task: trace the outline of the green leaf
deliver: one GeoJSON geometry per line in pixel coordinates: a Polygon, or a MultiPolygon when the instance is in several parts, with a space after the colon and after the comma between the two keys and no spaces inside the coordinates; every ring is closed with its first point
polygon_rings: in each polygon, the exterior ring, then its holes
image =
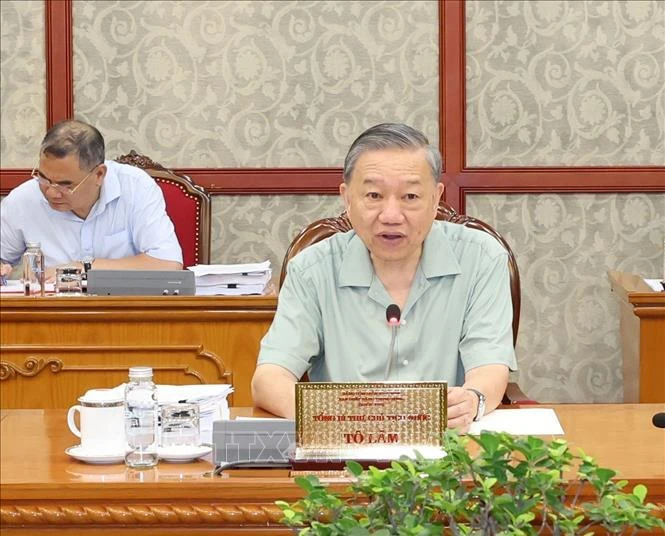
{"type": "Polygon", "coordinates": [[[644,503],[647,493],[647,487],[642,484],[637,484],[633,489],[632,494],[636,497],[638,498],[640,503],[644,503]]]}
{"type": "Polygon", "coordinates": [[[347,469],[351,472],[353,476],[357,477],[361,475],[364,471],[362,465],[361,465],[357,462],[352,460],[348,460],[346,464],[347,469]]]}
{"type": "Polygon", "coordinates": [[[313,475],[308,475],[306,476],[300,476],[295,478],[295,483],[304,490],[310,494],[314,489],[319,483],[317,478],[313,475]],[[317,481],[313,483],[313,479],[317,481]]]}
{"type": "Polygon", "coordinates": [[[527,512],[529,513],[525,513],[518,515],[514,520],[520,524],[524,524],[529,523],[535,519],[535,514],[531,512],[527,512]]]}
{"type": "Polygon", "coordinates": [[[617,473],[614,471],[610,469],[604,468],[598,468],[596,472],[596,474],[598,478],[601,482],[606,483],[610,481],[617,473]]]}

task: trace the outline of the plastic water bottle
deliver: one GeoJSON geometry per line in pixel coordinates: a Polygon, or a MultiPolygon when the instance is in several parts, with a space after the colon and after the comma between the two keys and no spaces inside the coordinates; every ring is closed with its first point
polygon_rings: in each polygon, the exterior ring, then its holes
{"type": "Polygon", "coordinates": [[[158,462],[157,444],[158,446],[157,423],[158,408],[156,387],[153,381],[153,372],[151,367],[130,367],[129,372],[129,382],[125,389],[125,426],[126,438],[129,448],[125,456],[126,466],[133,468],[145,468],[154,467],[158,462]]]}
{"type": "Polygon", "coordinates": [[[44,280],[45,275],[44,270],[44,258],[40,242],[28,242],[26,245],[27,247],[22,259],[23,269],[23,279],[24,293],[26,296],[35,295],[44,296],[45,285],[44,280]]]}

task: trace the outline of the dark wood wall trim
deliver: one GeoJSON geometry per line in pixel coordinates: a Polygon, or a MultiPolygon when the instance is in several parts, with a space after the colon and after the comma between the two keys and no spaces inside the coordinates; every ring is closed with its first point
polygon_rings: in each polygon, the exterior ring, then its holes
{"type": "MultiPolygon", "coordinates": [[[[15,187],[26,180],[29,176],[31,169],[0,169],[0,195],[6,195],[15,187]]],[[[37,160],[37,154],[34,159],[37,160]]]]}
{"type": "MultiPolygon", "coordinates": [[[[665,172],[660,168],[588,168],[581,169],[548,168],[544,169],[528,169],[486,170],[454,174],[449,172],[445,174],[446,200],[457,208],[464,209],[464,198],[467,193],[538,193],[559,192],[564,193],[579,192],[598,193],[621,192],[665,192],[665,172]]],[[[342,168],[222,169],[197,169],[180,169],[213,195],[284,194],[337,194],[342,178],[342,168]]],[[[30,174],[30,169],[0,169],[0,195],[6,195],[13,188],[26,180],[30,174]]]]}
{"type": "MultiPolygon", "coordinates": [[[[339,190],[339,185],[342,181],[342,168],[304,168],[222,169],[184,168],[177,171],[190,176],[196,184],[203,186],[208,192],[214,195],[229,194],[239,195],[262,194],[337,194],[339,190]]],[[[28,178],[31,170],[27,169],[0,169],[0,195],[5,195],[28,178]]]]}
{"type": "MultiPolygon", "coordinates": [[[[46,111],[47,129],[59,121],[73,116],[73,33],[72,22],[73,4],[72,0],[46,0],[45,7],[45,31],[46,79],[46,111]]],[[[2,190],[6,186],[2,182],[2,190]]]]}
{"type": "MultiPolygon", "coordinates": [[[[457,209],[463,211],[465,207],[465,196],[470,193],[575,192],[665,192],[665,167],[595,168],[502,168],[472,169],[466,167],[465,98],[465,21],[464,0],[439,0],[439,43],[441,52],[439,60],[439,103],[440,147],[444,160],[443,180],[446,185],[446,200],[457,209]]],[[[196,182],[214,194],[336,194],[341,180],[341,168],[304,168],[218,169],[186,168],[176,170],[190,176],[196,182]]],[[[72,0],[46,0],[47,126],[59,120],[73,115],[73,71],[72,0]]],[[[29,170],[0,169],[0,194],[5,194],[28,177],[29,170]]]]}
{"type": "Polygon", "coordinates": [[[446,105],[449,100],[446,96],[450,93],[444,86],[446,78],[446,67],[448,64],[444,52],[446,49],[445,43],[449,35],[446,28],[446,12],[444,4],[444,0],[438,0],[439,30],[439,100],[439,149],[443,159],[443,171],[445,175],[447,164],[446,154],[447,138],[450,132],[447,128],[446,120],[447,112],[446,105]]]}
{"type": "Polygon", "coordinates": [[[463,212],[466,210],[466,194],[491,193],[598,193],[665,192],[665,168],[527,168],[529,169],[490,169],[479,171],[466,171],[450,178],[446,188],[448,202],[463,212]]]}

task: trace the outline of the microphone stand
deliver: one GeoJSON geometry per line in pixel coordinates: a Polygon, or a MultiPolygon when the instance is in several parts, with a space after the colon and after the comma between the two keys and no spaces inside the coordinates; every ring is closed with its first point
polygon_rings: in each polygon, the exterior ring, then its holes
{"type": "Polygon", "coordinates": [[[395,346],[397,335],[397,329],[399,326],[399,321],[396,321],[396,319],[391,319],[390,323],[391,329],[391,339],[389,348],[387,368],[385,374],[385,380],[387,381],[392,371],[395,359],[396,354],[395,350],[395,346]]]}

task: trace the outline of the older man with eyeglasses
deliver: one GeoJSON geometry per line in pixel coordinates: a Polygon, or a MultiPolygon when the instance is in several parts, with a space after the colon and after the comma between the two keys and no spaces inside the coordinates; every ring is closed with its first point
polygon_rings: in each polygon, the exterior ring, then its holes
{"type": "Polygon", "coordinates": [[[153,179],[140,169],[105,159],[104,138],[95,127],[80,121],[66,120],[52,126],[42,141],[38,166],[33,169],[32,178],[11,191],[0,206],[0,275],[5,276],[19,262],[28,242],[40,242],[45,258],[47,280],[53,280],[56,267],[89,265],[99,269],[149,269],[172,270],[182,268],[182,253],[171,221],[166,213],[162,192],[153,179]]]}

